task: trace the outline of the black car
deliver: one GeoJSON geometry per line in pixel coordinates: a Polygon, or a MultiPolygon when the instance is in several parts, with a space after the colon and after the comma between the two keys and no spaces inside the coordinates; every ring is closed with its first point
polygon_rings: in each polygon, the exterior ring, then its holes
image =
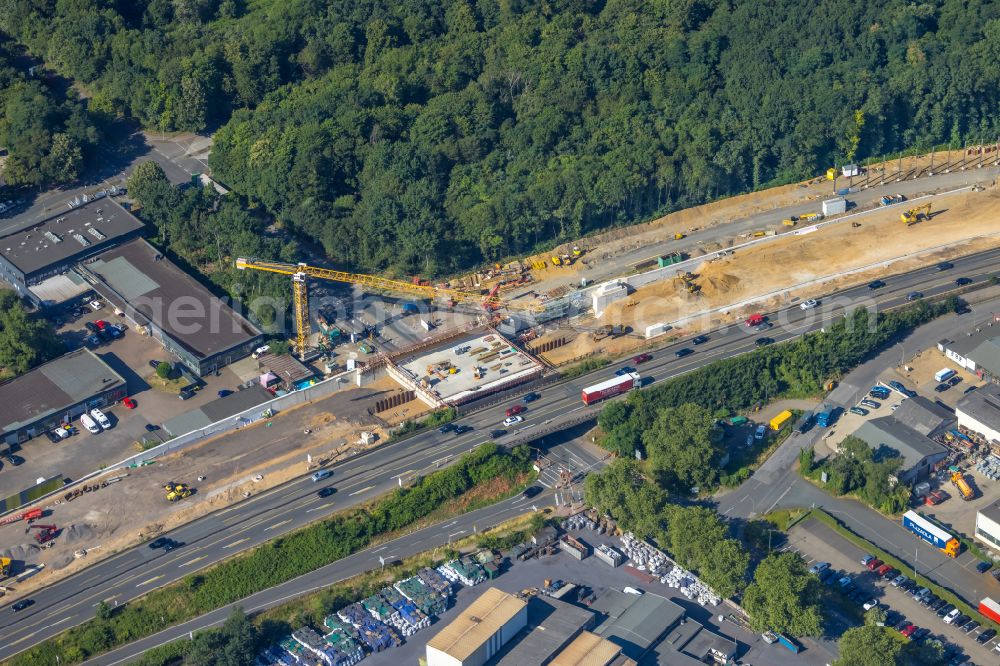
{"type": "Polygon", "coordinates": [[[819,577],[821,582],[825,583],[831,579],[837,577],[838,573],[835,569],[827,569],[821,573],[819,577]]]}
{"type": "Polygon", "coordinates": [[[946,601],[942,599],[938,599],[929,605],[930,610],[935,612],[946,605],[948,605],[946,601]]]}
{"type": "Polygon", "coordinates": [[[981,625],[976,621],[972,621],[962,627],[962,631],[967,634],[971,633],[981,625]]]}
{"type": "Polygon", "coordinates": [[[930,632],[930,630],[924,627],[920,627],[915,631],[911,634],[910,639],[915,642],[923,640],[930,632]]]}
{"type": "Polygon", "coordinates": [[[887,284],[881,280],[876,280],[868,283],[868,290],[876,290],[884,287],[887,284]]]}
{"type": "Polygon", "coordinates": [[[160,427],[156,425],[152,424],[146,424],[144,429],[148,432],[154,432],[160,429],[160,427]]]}
{"type": "Polygon", "coordinates": [[[537,495],[542,492],[542,488],[539,486],[531,486],[522,493],[523,497],[527,498],[531,498],[537,495]]]}
{"type": "Polygon", "coordinates": [[[8,454],[4,456],[4,458],[8,464],[16,467],[24,463],[24,459],[18,455],[12,454],[8,454]]]}
{"type": "Polygon", "coordinates": [[[184,400],[188,400],[194,396],[194,392],[189,390],[182,390],[178,395],[179,399],[184,400]]]}
{"type": "Polygon", "coordinates": [[[976,641],[981,644],[983,644],[987,642],[994,637],[997,633],[997,631],[993,629],[988,629],[983,631],[980,635],[976,637],[976,641]]]}
{"type": "Polygon", "coordinates": [[[164,552],[169,552],[176,548],[180,546],[181,544],[175,541],[168,539],[166,543],[164,544],[163,548],[164,552]]]}
{"type": "Polygon", "coordinates": [[[963,614],[958,617],[952,622],[952,628],[961,628],[965,626],[972,618],[968,615],[963,614]]]}
{"type": "Polygon", "coordinates": [[[93,322],[89,321],[85,323],[86,329],[92,333],[98,333],[101,329],[93,322]]]}
{"type": "Polygon", "coordinates": [[[532,392],[527,394],[522,398],[522,403],[526,404],[530,403],[540,398],[540,394],[532,392]]]}
{"type": "Polygon", "coordinates": [[[689,348],[683,348],[675,351],[675,356],[678,358],[682,358],[693,353],[693,350],[689,348]]]}
{"type": "Polygon", "coordinates": [[[447,423],[439,427],[438,431],[443,434],[451,431],[455,429],[456,425],[451,423],[447,423]]]}
{"type": "Polygon", "coordinates": [[[904,618],[898,622],[893,628],[899,631],[912,624],[909,620],[904,618]]]}
{"type": "Polygon", "coordinates": [[[962,277],[955,280],[955,284],[958,286],[964,286],[972,283],[974,281],[967,277],[962,277]]]}
{"type": "Polygon", "coordinates": [[[976,570],[980,573],[984,573],[989,570],[992,566],[990,562],[980,561],[976,566],[976,570]]]}
{"type": "Polygon", "coordinates": [[[34,603],[31,599],[22,599],[15,602],[11,605],[11,609],[15,612],[22,610],[28,607],[34,603]]]}
{"type": "Polygon", "coordinates": [[[963,381],[962,377],[958,376],[954,376],[948,380],[948,384],[951,386],[955,386],[957,385],[963,381]]]}
{"type": "Polygon", "coordinates": [[[153,541],[148,544],[149,549],[157,549],[162,548],[169,543],[170,539],[163,537],[159,537],[153,541]]]}
{"type": "Polygon", "coordinates": [[[335,489],[331,487],[325,487],[317,491],[317,495],[322,498],[325,498],[335,493],[335,489]]]}
{"type": "Polygon", "coordinates": [[[934,387],[934,391],[940,393],[946,391],[950,388],[950,385],[946,383],[940,383],[934,387]]]}
{"type": "Polygon", "coordinates": [[[757,347],[761,347],[769,345],[775,342],[771,337],[760,337],[755,340],[754,343],[757,347]]]}
{"type": "Polygon", "coordinates": [[[931,594],[922,598],[919,602],[920,604],[928,607],[939,599],[936,595],[931,594]]]}
{"type": "Polygon", "coordinates": [[[473,426],[463,425],[457,425],[454,430],[454,435],[457,436],[473,430],[473,426]]]}
{"type": "Polygon", "coordinates": [[[495,429],[491,430],[489,434],[490,438],[495,439],[503,436],[507,434],[507,431],[503,429],[495,429]]]}
{"type": "Polygon", "coordinates": [[[156,370],[161,362],[161,361],[153,359],[148,362],[150,367],[155,370],[156,370]]]}
{"type": "Polygon", "coordinates": [[[705,335],[699,335],[692,339],[691,343],[695,345],[700,345],[709,340],[709,337],[705,335]]]}
{"type": "Polygon", "coordinates": [[[914,301],[923,298],[924,294],[918,291],[914,291],[909,293],[906,298],[907,301],[914,301]]]}
{"type": "Polygon", "coordinates": [[[936,265],[936,271],[941,271],[948,270],[953,268],[953,264],[949,262],[942,262],[936,265]]]}
{"type": "Polygon", "coordinates": [[[935,614],[939,617],[943,617],[955,609],[955,606],[949,603],[941,607],[937,610],[935,614]]]}

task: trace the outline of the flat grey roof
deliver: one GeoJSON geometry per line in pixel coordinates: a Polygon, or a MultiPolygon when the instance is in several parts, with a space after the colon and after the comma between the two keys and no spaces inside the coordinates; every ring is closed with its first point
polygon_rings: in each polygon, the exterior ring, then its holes
{"type": "Polygon", "coordinates": [[[966,414],[980,423],[995,429],[1000,429],[1000,386],[993,384],[988,384],[966,394],[957,404],[956,410],[966,414]]]}
{"type": "Polygon", "coordinates": [[[179,436],[240,413],[271,400],[274,396],[258,385],[251,387],[212,401],[199,408],[183,413],[164,422],[163,428],[173,436],[179,436]]]}
{"type": "Polygon", "coordinates": [[[71,264],[77,259],[90,255],[115,243],[120,238],[143,228],[144,224],[112,199],[106,197],[58,214],[28,228],[0,238],[0,255],[28,276],[56,264],[71,264]]]}
{"type": "Polygon", "coordinates": [[[927,456],[947,453],[947,449],[942,445],[903,424],[891,416],[885,416],[866,421],[854,432],[855,436],[863,440],[875,449],[882,444],[898,451],[905,461],[905,469],[911,469],[927,456]]]}
{"type": "Polygon", "coordinates": [[[492,663],[496,666],[519,666],[544,663],[569,643],[596,619],[595,614],[588,610],[551,598],[531,597],[528,602],[528,622],[526,628],[508,644],[510,648],[503,651],[502,655],[492,663]]]}
{"type": "Polygon", "coordinates": [[[144,239],[135,239],[100,254],[84,266],[87,270],[104,281],[94,286],[97,291],[130,314],[137,314],[152,322],[178,343],[202,359],[245,343],[262,334],[250,321],[238,314],[197,281],[170,261],[144,239]]]}
{"type": "Polygon", "coordinates": [[[994,375],[1000,375],[1000,338],[993,337],[983,341],[971,351],[966,356],[972,359],[978,367],[984,368],[994,375]]]}
{"type": "Polygon", "coordinates": [[[996,501],[983,508],[979,509],[979,513],[996,523],[1000,524],[1000,501],[996,501]]]}
{"type": "Polygon", "coordinates": [[[608,590],[592,604],[591,608],[609,616],[593,632],[622,647],[624,653],[637,661],[671,628],[677,624],[684,615],[684,610],[681,606],[662,596],[647,592],[642,595],[632,595],[614,590],[608,590]]]}
{"type": "Polygon", "coordinates": [[[0,404],[3,408],[0,412],[0,426],[4,432],[12,432],[53,414],[62,412],[70,407],[107,390],[127,384],[124,379],[92,352],[86,349],[80,349],[55,359],[0,385],[0,404]]]}

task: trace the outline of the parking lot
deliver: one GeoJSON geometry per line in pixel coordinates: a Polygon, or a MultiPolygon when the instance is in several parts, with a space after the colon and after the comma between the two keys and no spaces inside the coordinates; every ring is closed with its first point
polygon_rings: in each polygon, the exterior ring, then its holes
{"type": "MultiPolygon", "coordinates": [[[[831,586],[835,588],[841,576],[850,576],[854,585],[866,592],[864,599],[875,599],[890,611],[887,625],[899,626],[904,620],[928,631],[920,640],[938,639],[947,646],[954,646],[956,654],[965,654],[973,663],[982,666],[1000,663],[1000,653],[996,652],[999,636],[993,636],[980,645],[975,639],[985,631],[985,627],[977,627],[965,634],[956,627],[948,625],[928,607],[919,603],[909,594],[868,570],[861,562],[866,553],[823,524],[810,518],[790,529],[788,542],[780,548],[800,553],[810,566],[820,562],[829,562],[831,570],[838,573],[832,575],[831,586]]],[[[912,579],[912,570],[901,573],[912,579]]],[[[861,613],[861,603],[848,601],[856,605],[861,613]]]]}
{"type": "Polygon", "coordinates": [[[95,311],[89,308],[79,309],[74,305],[59,308],[48,314],[58,325],[57,333],[69,351],[86,346],[126,380],[130,397],[137,403],[135,409],[128,409],[120,403],[103,410],[109,417],[113,427],[96,434],[90,433],[75,420],[73,436],[54,442],[43,436],[33,438],[22,444],[18,454],[26,461],[19,466],[5,465],[0,471],[0,496],[5,496],[31,486],[40,478],[49,478],[62,473],[66,479],[74,479],[137,453],[136,443],[144,438],[152,443],[166,436],[162,430],[146,431],[148,423],[156,426],[171,418],[216,399],[219,389],[235,390],[239,380],[229,369],[223,369],[219,375],[203,378],[204,386],[188,400],[180,400],[175,392],[169,392],[151,387],[147,379],[155,373],[149,362],[173,360],[157,341],[128,327],[120,338],[101,342],[97,345],[87,344],[86,338],[92,336],[86,325],[100,320],[127,326],[127,322],[107,306],[95,311]]]}

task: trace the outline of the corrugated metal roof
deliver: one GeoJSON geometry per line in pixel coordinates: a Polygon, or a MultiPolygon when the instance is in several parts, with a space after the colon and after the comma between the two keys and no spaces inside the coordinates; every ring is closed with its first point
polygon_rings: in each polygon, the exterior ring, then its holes
{"type": "Polygon", "coordinates": [[[526,603],[514,596],[494,588],[489,588],[459,616],[430,640],[426,646],[441,651],[458,660],[465,660],[470,656],[507,623],[526,607],[526,603]]]}
{"type": "Polygon", "coordinates": [[[578,636],[550,662],[551,666],[605,666],[614,660],[620,652],[620,647],[588,631],[584,631],[578,636]]]}

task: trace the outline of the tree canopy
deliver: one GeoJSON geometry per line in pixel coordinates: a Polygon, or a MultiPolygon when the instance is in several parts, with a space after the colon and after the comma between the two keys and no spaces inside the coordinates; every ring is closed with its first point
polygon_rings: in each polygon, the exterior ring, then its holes
{"type": "Polygon", "coordinates": [[[743,598],[743,606],[750,615],[752,625],[759,631],[771,630],[796,636],[820,636],[822,627],[822,615],[820,602],[821,590],[817,577],[807,573],[803,559],[796,553],[774,553],[762,560],[755,571],[752,583],[748,586],[743,598]]]}
{"type": "Polygon", "coordinates": [[[928,643],[915,644],[904,638],[897,632],[891,628],[872,625],[850,628],[842,635],[838,643],[840,657],[834,662],[834,666],[936,666],[944,663],[940,644],[928,643]]]}
{"type": "Polygon", "coordinates": [[[48,322],[30,315],[14,292],[0,290],[0,376],[21,374],[35,366],[58,355],[62,350],[62,346],[48,322]]]}
{"type": "Polygon", "coordinates": [[[733,193],[814,174],[827,166],[913,147],[996,140],[1000,94],[1000,6],[980,0],[877,0],[863,4],[834,0],[806,7],[796,0],[667,2],[624,0],[487,1],[293,0],[138,0],[127,2],[107,0],[4,0],[0,27],[64,75],[87,87],[92,109],[135,117],[147,128],[206,131],[220,127],[211,161],[220,178],[324,246],[329,255],[348,267],[440,274],[573,238],[592,230],[733,193]]]}

